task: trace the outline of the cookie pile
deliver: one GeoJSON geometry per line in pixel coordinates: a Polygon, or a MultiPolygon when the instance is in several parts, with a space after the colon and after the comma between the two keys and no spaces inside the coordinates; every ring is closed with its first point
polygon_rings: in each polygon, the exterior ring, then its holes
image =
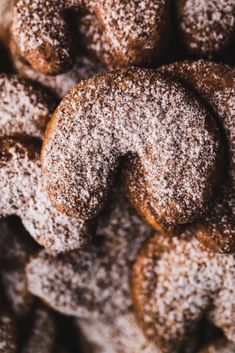
{"type": "Polygon", "coordinates": [[[100,0],[1,0],[0,7],[0,353],[235,353],[235,55],[235,0],[100,0]]]}

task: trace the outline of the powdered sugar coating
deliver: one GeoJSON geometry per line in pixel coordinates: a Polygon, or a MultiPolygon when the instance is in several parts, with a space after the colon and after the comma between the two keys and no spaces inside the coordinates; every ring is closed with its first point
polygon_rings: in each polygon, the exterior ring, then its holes
{"type": "Polygon", "coordinates": [[[56,74],[64,72],[72,66],[73,60],[72,61],[73,53],[70,31],[70,28],[65,18],[65,8],[62,0],[18,0],[14,6],[12,31],[15,40],[22,56],[26,58],[35,69],[43,74],[56,74]]]}
{"type": "Polygon", "coordinates": [[[218,132],[213,119],[196,98],[189,93],[182,85],[150,70],[130,69],[124,71],[95,77],[77,85],[64,99],[56,111],[47,128],[42,155],[46,185],[53,204],[60,210],[70,215],[78,215],[83,218],[90,218],[95,216],[103,206],[118,166],[123,158],[126,162],[122,169],[123,173],[123,184],[129,199],[140,212],[146,208],[152,212],[155,222],[160,222],[166,227],[190,221],[204,212],[212,194],[219,175],[218,166],[220,147],[218,132]]]}
{"type": "Polygon", "coordinates": [[[28,65],[22,61],[15,54],[13,58],[15,67],[21,76],[29,78],[35,81],[39,82],[44,86],[48,88],[58,96],[62,98],[66,95],[73,86],[82,80],[87,79],[97,74],[104,72],[105,70],[102,64],[90,57],[86,54],[79,54],[77,57],[74,65],[72,69],[66,73],[60,75],[54,76],[48,76],[42,75],[36,72],[28,65]]]}
{"type": "Polygon", "coordinates": [[[41,176],[40,153],[40,145],[36,139],[6,138],[0,140],[0,197],[1,201],[0,208],[0,216],[3,217],[10,215],[18,215],[21,219],[25,227],[37,242],[52,251],[64,251],[80,247],[87,242],[90,228],[90,223],[82,221],[78,219],[69,218],[57,212],[52,206],[45,192],[41,176]]]}
{"type": "Polygon", "coordinates": [[[165,0],[156,1],[148,0],[131,1],[113,0],[105,0],[99,1],[93,0],[87,2],[88,8],[90,14],[82,20],[84,28],[81,30],[87,41],[88,47],[110,68],[119,68],[132,65],[146,65],[151,63],[155,58],[159,58],[167,41],[170,27],[169,15],[170,9],[170,2],[165,0]]]}
{"type": "Polygon", "coordinates": [[[57,74],[66,71],[71,64],[73,44],[72,43],[72,33],[66,21],[66,15],[68,10],[75,12],[80,11],[80,5],[88,11],[96,16],[99,22],[99,26],[105,33],[106,42],[112,49],[112,54],[114,62],[119,66],[142,65],[153,61],[156,56],[160,56],[162,52],[168,37],[169,27],[169,14],[170,0],[143,0],[133,1],[107,0],[97,1],[79,0],[75,1],[65,0],[46,0],[17,0],[14,10],[13,25],[12,31],[22,56],[26,58],[36,71],[47,74],[57,74]]]}
{"type": "Polygon", "coordinates": [[[102,352],[125,352],[134,353],[138,352],[153,353],[158,352],[145,339],[136,323],[132,306],[129,281],[132,264],[141,245],[152,233],[151,229],[142,221],[131,207],[128,202],[123,199],[117,191],[112,197],[106,211],[98,220],[97,231],[92,244],[87,251],[82,250],[62,255],[52,256],[43,251],[27,267],[28,282],[30,291],[41,298],[55,309],[67,314],[76,315],[87,340],[102,345],[102,352]],[[108,339],[100,342],[106,333],[108,339]],[[99,340],[97,336],[101,329],[102,333],[99,340]]]}
{"type": "Polygon", "coordinates": [[[14,226],[12,224],[12,220],[2,220],[0,223],[0,271],[1,281],[4,290],[4,294],[11,309],[11,310],[18,319],[24,318],[29,312],[32,306],[33,300],[33,296],[28,292],[26,280],[25,267],[29,260],[29,257],[35,254],[36,248],[29,236],[18,224],[14,226]]]}
{"type": "Polygon", "coordinates": [[[211,62],[202,61],[190,62],[185,61],[177,63],[161,68],[162,71],[167,72],[181,79],[197,91],[200,96],[204,99],[209,106],[220,119],[225,131],[229,153],[227,156],[229,161],[229,180],[226,184],[221,186],[217,198],[213,207],[198,227],[197,234],[204,243],[217,251],[233,252],[235,248],[235,196],[234,192],[235,180],[235,70],[228,66],[211,62]]]}
{"type": "Polygon", "coordinates": [[[196,326],[202,316],[207,314],[217,327],[222,329],[229,340],[235,342],[234,319],[235,258],[233,254],[226,256],[207,251],[190,232],[179,237],[169,238],[157,235],[151,239],[141,251],[134,266],[132,286],[135,309],[147,337],[165,352],[177,351],[188,336],[196,326]]]}
{"type": "Polygon", "coordinates": [[[38,137],[43,137],[46,126],[55,107],[55,100],[41,88],[31,82],[16,76],[10,76],[2,73],[0,76],[0,136],[9,135],[16,133],[22,133],[38,137]]]}
{"type": "Polygon", "coordinates": [[[185,42],[189,50],[199,55],[210,56],[220,53],[227,47],[232,44],[235,37],[235,5],[234,0],[179,0],[178,9],[179,7],[179,25],[185,42]]]}

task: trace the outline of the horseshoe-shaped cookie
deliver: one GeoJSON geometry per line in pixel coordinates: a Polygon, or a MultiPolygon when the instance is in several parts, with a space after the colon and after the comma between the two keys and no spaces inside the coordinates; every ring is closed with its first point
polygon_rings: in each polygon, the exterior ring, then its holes
{"type": "Polygon", "coordinates": [[[53,116],[47,128],[42,155],[43,167],[47,189],[52,202],[60,211],[72,216],[78,216],[86,220],[97,215],[104,205],[115,174],[122,161],[122,184],[129,199],[140,213],[154,226],[158,228],[158,222],[167,228],[192,221],[204,212],[213,194],[220,174],[218,166],[221,160],[221,146],[217,128],[213,118],[199,101],[179,83],[151,70],[131,69],[96,77],[83,82],[75,87],[64,99],[53,116]]]}
{"type": "Polygon", "coordinates": [[[12,31],[16,42],[23,57],[27,59],[36,71],[45,74],[57,74],[65,71],[70,68],[74,60],[73,55],[73,51],[74,47],[72,38],[72,34],[67,17],[67,10],[78,11],[80,5],[97,17],[100,26],[105,33],[105,37],[112,50],[112,55],[114,64],[118,62],[118,66],[143,65],[152,61],[155,57],[159,55],[163,48],[168,36],[169,26],[170,0],[147,0],[137,1],[107,0],[97,1],[79,0],[75,1],[59,0],[48,0],[45,4],[45,0],[17,0],[14,8],[13,25],[12,31]]]}

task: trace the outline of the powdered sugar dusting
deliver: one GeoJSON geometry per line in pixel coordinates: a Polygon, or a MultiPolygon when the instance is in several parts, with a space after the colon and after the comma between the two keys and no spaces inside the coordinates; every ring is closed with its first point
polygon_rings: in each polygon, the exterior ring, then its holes
{"type": "Polygon", "coordinates": [[[132,264],[143,241],[151,235],[152,231],[137,215],[128,203],[117,192],[113,196],[106,210],[98,222],[97,232],[92,245],[87,251],[78,251],[56,256],[49,255],[44,251],[27,266],[27,274],[30,291],[41,298],[54,308],[64,313],[75,315],[79,318],[79,323],[84,331],[87,340],[102,345],[102,352],[128,352],[132,353],[139,352],[152,353],[158,352],[145,339],[135,321],[132,306],[129,281],[132,264]],[[106,333],[109,340],[103,339],[106,333]],[[101,329],[103,334],[98,338],[101,329]],[[103,342],[100,342],[101,337],[103,342]]]}
{"type": "Polygon", "coordinates": [[[235,255],[226,256],[208,251],[189,233],[177,238],[168,239],[158,235],[151,239],[140,255],[135,265],[133,287],[136,310],[148,337],[155,342],[165,352],[171,352],[182,344],[195,327],[202,316],[207,312],[216,325],[221,328],[229,339],[235,342],[234,321],[233,309],[235,294],[235,255]]]}
{"type": "Polygon", "coordinates": [[[69,218],[59,213],[52,207],[49,199],[45,194],[41,176],[40,153],[40,145],[34,140],[7,138],[0,141],[0,181],[0,197],[1,201],[0,212],[0,216],[3,217],[14,214],[19,216],[22,220],[23,224],[36,241],[48,249],[56,251],[63,251],[79,247],[87,242],[89,230],[89,223],[76,219],[69,218]]]}
{"type": "Polygon", "coordinates": [[[45,71],[51,72],[66,71],[67,68],[72,65],[71,56],[72,56],[71,47],[71,40],[70,31],[66,22],[65,17],[63,1],[53,0],[19,0],[14,7],[12,31],[16,42],[21,54],[27,58],[35,68],[47,69],[45,71]],[[35,57],[33,57],[33,51],[35,51],[35,57]]]}
{"type": "Polygon", "coordinates": [[[33,297],[27,290],[25,267],[30,257],[35,253],[36,249],[28,235],[17,225],[17,229],[11,226],[10,220],[2,220],[0,223],[0,268],[1,280],[4,290],[4,294],[11,309],[17,317],[21,319],[24,318],[31,308],[33,301],[33,297]]]}
{"type": "Polygon", "coordinates": [[[93,217],[102,207],[116,169],[122,157],[131,155],[125,174],[133,167],[129,185],[130,194],[148,200],[159,222],[170,224],[187,222],[205,210],[207,201],[213,191],[213,184],[216,183],[215,173],[220,147],[219,140],[213,120],[201,104],[179,84],[149,70],[132,69],[118,73],[109,74],[90,79],[75,87],[59,106],[49,127],[43,150],[43,166],[48,190],[54,205],[72,215],[77,214],[85,218],[93,217]],[[140,170],[143,171],[144,179],[139,174],[140,170]],[[145,194],[140,194],[142,188],[145,194]]]}
{"type": "Polygon", "coordinates": [[[230,180],[226,182],[226,185],[222,185],[217,194],[217,198],[211,211],[205,217],[199,226],[197,234],[202,241],[220,251],[231,252],[235,250],[235,196],[234,192],[235,180],[235,70],[228,66],[211,62],[202,61],[190,62],[185,61],[177,63],[161,68],[162,71],[167,72],[180,78],[185,81],[197,91],[215,113],[221,119],[227,139],[227,144],[229,148],[229,174],[230,180]]]}
{"type": "Polygon", "coordinates": [[[186,43],[189,49],[198,54],[207,55],[212,55],[222,51],[230,44],[232,44],[232,40],[235,30],[235,5],[234,0],[209,0],[211,1],[203,0],[184,0],[179,2],[179,24],[186,43]]]}
{"type": "Polygon", "coordinates": [[[55,103],[52,97],[51,97],[40,88],[36,86],[32,83],[16,76],[9,76],[1,73],[0,78],[0,135],[10,135],[13,133],[23,133],[37,137],[42,137],[49,119],[55,107],[55,103]]]}

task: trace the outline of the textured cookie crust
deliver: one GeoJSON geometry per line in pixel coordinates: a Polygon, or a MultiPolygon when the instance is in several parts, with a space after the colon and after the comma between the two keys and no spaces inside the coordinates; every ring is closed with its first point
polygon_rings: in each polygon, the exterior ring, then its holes
{"type": "Polygon", "coordinates": [[[169,29],[170,0],[142,0],[135,1],[119,0],[85,1],[49,0],[46,1],[42,0],[17,0],[14,7],[12,33],[22,55],[32,66],[37,71],[43,74],[58,74],[64,72],[70,68],[74,62],[76,50],[75,39],[76,34],[72,31],[68,14],[71,11],[80,13],[81,8],[96,17],[98,26],[103,34],[104,39],[103,43],[104,47],[109,46],[113,60],[108,63],[102,55],[102,51],[98,47],[94,48],[97,55],[105,63],[111,66],[122,67],[133,65],[144,65],[152,62],[155,58],[160,56],[168,38],[169,29]]]}
{"type": "Polygon", "coordinates": [[[130,273],[133,262],[143,242],[152,234],[152,230],[141,220],[126,200],[121,197],[118,191],[112,197],[104,213],[98,220],[97,231],[94,237],[92,246],[86,251],[75,251],[67,254],[54,256],[48,254],[44,251],[32,260],[27,269],[28,282],[30,291],[42,299],[55,309],[67,314],[78,316],[77,323],[82,330],[93,352],[117,353],[121,352],[130,353],[142,352],[147,353],[159,353],[155,347],[146,340],[136,321],[132,305],[130,290],[130,273]]]}
{"type": "Polygon", "coordinates": [[[220,188],[217,193],[217,197],[210,211],[202,220],[198,225],[197,235],[204,244],[216,251],[227,252],[234,252],[235,246],[235,195],[234,191],[235,183],[235,70],[228,66],[211,62],[202,61],[190,62],[185,61],[166,66],[159,70],[166,72],[175,77],[179,78],[185,82],[198,93],[208,106],[218,117],[224,129],[228,153],[226,153],[227,161],[229,168],[227,180],[220,188]]]}
{"type": "Polygon", "coordinates": [[[148,241],[145,246],[140,252],[133,269],[132,282],[133,301],[137,315],[147,337],[154,342],[164,352],[177,351],[198,323],[202,316],[206,314],[215,325],[223,330],[228,339],[235,342],[234,319],[235,257],[231,255],[216,254],[205,249],[189,231],[179,237],[169,238],[157,235],[148,241]]]}
{"type": "Polygon", "coordinates": [[[179,25],[183,39],[188,50],[197,55],[207,57],[212,57],[222,52],[228,47],[233,45],[235,37],[235,5],[234,0],[179,0],[177,5],[178,7],[178,19],[179,25]]]}
{"type": "Polygon", "coordinates": [[[0,136],[16,134],[25,134],[36,137],[42,138],[47,124],[52,113],[56,106],[54,97],[45,92],[43,88],[28,80],[23,79],[16,76],[12,76],[4,74],[0,74],[0,136]]]}
{"type": "Polygon", "coordinates": [[[81,83],[71,90],[58,107],[49,124],[46,132],[42,154],[43,168],[47,189],[52,202],[61,212],[86,219],[96,216],[104,205],[118,167],[122,164],[122,183],[126,194],[135,207],[153,226],[158,227],[159,223],[168,228],[191,221],[204,212],[217,184],[222,164],[221,159],[221,146],[217,127],[213,118],[196,98],[179,83],[151,70],[137,69],[131,69],[96,77],[81,83]]]}
{"type": "Polygon", "coordinates": [[[19,75],[30,79],[38,82],[45,87],[49,89],[54,93],[61,99],[66,95],[73,86],[81,81],[89,78],[97,74],[99,74],[105,71],[104,66],[99,62],[86,54],[79,54],[76,59],[75,63],[72,69],[66,73],[55,76],[46,76],[38,73],[33,70],[32,67],[20,59],[17,55],[13,55],[12,60],[13,58],[14,66],[19,74],[19,75]]]}
{"type": "Polygon", "coordinates": [[[0,217],[5,217],[11,215],[16,215],[20,217],[25,227],[37,242],[49,250],[59,252],[77,248],[88,242],[90,230],[90,223],[82,220],[70,218],[61,214],[53,208],[45,192],[41,176],[41,168],[40,157],[41,145],[37,139],[24,137],[0,138],[0,197],[1,201],[0,210],[0,217]]]}
{"type": "Polygon", "coordinates": [[[9,219],[0,221],[0,270],[1,282],[3,289],[4,295],[11,310],[18,319],[24,319],[31,309],[34,302],[34,299],[27,289],[27,285],[25,269],[30,257],[34,255],[38,249],[28,234],[19,223],[14,220],[9,218],[9,219]]]}

